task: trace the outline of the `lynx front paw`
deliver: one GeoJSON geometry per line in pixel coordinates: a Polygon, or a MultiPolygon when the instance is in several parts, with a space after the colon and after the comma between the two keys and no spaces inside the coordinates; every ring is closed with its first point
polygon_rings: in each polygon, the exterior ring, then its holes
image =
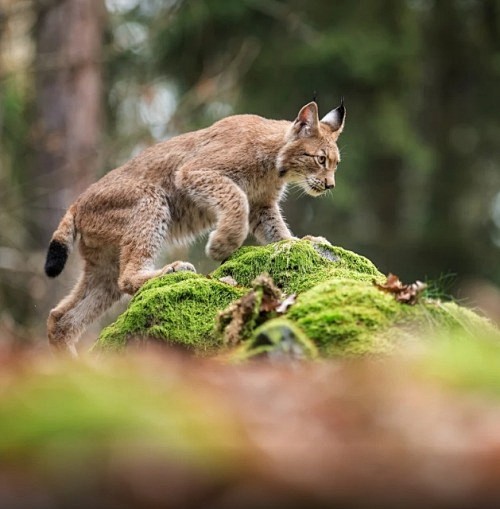
{"type": "Polygon", "coordinates": [[[207,256],[215,260],[220,261],[226,260],[234,251],[240,247],[243,241],[239,239],[233,240],[227,237],[221,239],[216,233],[217,232],[212,232],[209,237],[209,240],[207,244],[205,249],[207,256]]]}
{"type": "Polygon", "coordinates": [[[188,271],[195,272],[196,274],[196,270],[195,268],[191,263],[180,261],[176,261],[174,262],[169,264],[165,266],[162,270],[162,274],[168,274],[173,272],[188,271]]]}
{"type": "Polygon", "coordinates": [[[303,237],[302,240],[307,240],[311,242],[316,243],[331,245],[331,244],[326,238],[319,236],[317,236],[307,235],[303,237]]]}

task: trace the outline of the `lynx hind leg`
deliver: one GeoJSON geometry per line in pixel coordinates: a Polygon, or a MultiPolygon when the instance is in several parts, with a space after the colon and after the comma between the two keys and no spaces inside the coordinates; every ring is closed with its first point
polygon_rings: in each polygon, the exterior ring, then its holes
{"type": "Polygon", "coordinates": [[[196,272],[194,266],[188,263],[178,261],[171,263],[160,269],[154,269],[154,262],[167,236],[170,219],[170,215],[168,207],[165,203],[159,202],[155,204],[147,202],[134,215],[142,221],[131,225],[129,233],[122,241],[120,256],[120,272],[118,280],[118,286],[122,292],[132,295],[149,279],[172,272],[186,270],[196,272]]]}
{"type": "Polygon", "coordinates": [[[118,283],[120,290],[124,293],[132,295],[136,293],[143,285],[147,281],[155,277],[174,272],[185,271],[189,271],[196,272],[195,266],[187,262],[178,261],[168,264],[161,269],[153,269],[153,263],[154,257],[145,257],[142,250],[136,250],[127,247],[122,255],[120,266],[124,268],[120,272],[118,283]]]}
{"type": "Polygon", "coordinates": [[[121,294],[117,285],[117,272],[107,267],[98,267],[87,264],[81,277],[69,295],[65,298],[50,312],[47,324],[47,329],[49,341],[54,350],[68,353],[73,356],[77,355],[75,344],[85,328],[100,316],[113,304],[120,299],[121,294]]]}
{"type": "Polygon", "coordinates": [[[135,294],[144,283],[152,278],[172,272],[186,270],[196,272],[195,268],[189,263],[177,261],[167,265],[163,269],[155,270],[154,261],[168,236],[168,231],[171,220],[171,216],[167,196],[160,190],[151,187],[145,197],[132,212],[132,220],[128,226],[127,233],[122,239],[120,249],[120,272],[118,280],[118,285],[121,291],[131,295],[135,294]]]}

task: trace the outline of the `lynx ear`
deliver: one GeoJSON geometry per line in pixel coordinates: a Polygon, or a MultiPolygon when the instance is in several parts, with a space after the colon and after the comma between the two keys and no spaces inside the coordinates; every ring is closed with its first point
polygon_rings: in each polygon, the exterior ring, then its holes
{"type": "Polygon", "coordinates": [[[340,106],[335,109],[331,111],[321,119],[321,122],[327,124],[331,128],[333,132],[337,132],[339,135],[342,131],[344,126],[346,114],[346,110],[344,106],[343,99],[342,97],[340,106]]]}
{"type": "Polygon", "coordinates": [[[318,110],[316,102],[311,102],[306,105],[302,107],[293,125],[293,130],[295,134],[299,137],[307,137],[315,135],[318,132],[319,126],[318,110]]]}

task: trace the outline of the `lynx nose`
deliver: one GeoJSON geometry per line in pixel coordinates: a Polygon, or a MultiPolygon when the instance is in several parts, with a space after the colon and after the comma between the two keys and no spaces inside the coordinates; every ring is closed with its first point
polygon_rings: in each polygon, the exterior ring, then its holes
{"type": "Polygon", "coordinates": [[[335,188],[335,180],[333,179],[325,179],[325,189],[328,190],[334,188],[335,188]]]}

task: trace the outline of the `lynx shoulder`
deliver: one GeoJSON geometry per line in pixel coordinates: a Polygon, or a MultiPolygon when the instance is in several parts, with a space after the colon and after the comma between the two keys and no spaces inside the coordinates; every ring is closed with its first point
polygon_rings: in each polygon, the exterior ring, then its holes
{"type": "Polygon", "coordinates": [[[206,248],[207,255],[216,260],[224,260],[241,245],[250,232],[261,243],[268,243],[290,238],[291,234],[281,214],[279,203],[288,184],[295,183],[311,196],[319,196],[335,186],[335,173],[340,157],[336,142],[344,127],[345,109],[342,104],[319,120],[316,102],[303,106],[294,122],[270,120],[254,115],[237,115],[225,118],[205,129],[180,135],[151,147],[122,166],[110,172],[87,189],[69,208],[51,239],[45,266],[46,275],[53,278],[61,273],[76,240],[84,263],[83,272],[72,292],[51,311],[48,321],[49,342],[56,348],[76,353],[75,344],[80,332],[124,294],[133,294],[150,278],[173,271],[195,269],[189,262],[175,262],[160,269],[154,269],[154,259],[164,243],[188,243],[204,232],[211,230],[206,248]]]}

